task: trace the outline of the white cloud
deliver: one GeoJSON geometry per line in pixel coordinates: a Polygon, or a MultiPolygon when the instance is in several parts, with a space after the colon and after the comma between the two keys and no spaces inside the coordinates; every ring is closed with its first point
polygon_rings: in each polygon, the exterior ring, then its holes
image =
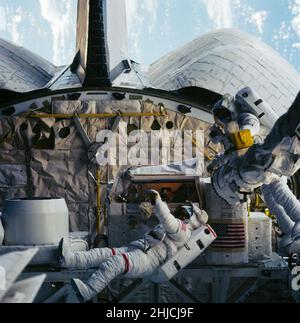
{"type": "Polygon", "coordinates": [[[157,24],[157,16],[159,5],[159,0],[147,0],[143,1],[139,0],[126,0],[127,19],[128,31],[130,41],[132,49],[133,54],[136,60],[140,61],[142,60],[141,47],[141,38],[146,31],[147,31],[149,35],[153,33],[157,24]]]}
{"type": "Polygon", "coordinates": [[[300,43],[298,42],[299,43],[294,43],[293,42],[292,47],[300,50],[300,43]]]}
{"type": "Polygon", "coordinates": [[[269,15],[269,13],[265,10],[258,11],[256,10],[250,5],[240,0],[233,0],[234,11],[236,12],[236,18],[246,24],[250,24],[256,27],[257,30],[259,34],[263,34],[264,32],[265,23],[269,15]]]}
{"type": "Polygon", "coordinates": [[[166,37],[167,36],[171,34],[171,5],[172,7],[171,1],[173,0],[165,0],[164,3],[164,11],[163,22],[160,24],[162,35],[166,37]]]}
{"type": "Polygon", "coordinates": [[[127,23],[129,32],[130,31],[136,27],[136,21],[138,10],[138,5],[139,1],[137,0],[126,0],[127,21],[127,23]]]}
{"type": "Polygon", "coordinates": [[[273,40],[277,41],[278,40],[285,40],[289,39],[289,38],[291,34],[291,29],[292,29],[288,24],[287,22],[283,21],[282,21],[278,30],[274,33],[273,38],[273,40]]]}
{"type": "Polygon", "coordinates": [[[203,0],[204,5],[206,6],[207,12],[209,17],[212,22],[215,29],[226,28],[231,28],[233,25],[233,20],[232,7],[233,3],[232,0],[203,0]]]}
{"type": "Polygon", "coordinates": [[[141,61],[141,59],[142,53],[141,55],[140,41],[142,33],[144,20],[140,12],[140,0],[126,0],[127,20],[129,38],[131,42],[131,48],[132,52],[135,57],[136,60],[141,61]]]}
{"type": "Polygon", "coordinates": [[[5,8],[1,6],[0,7],[0,31],[5,31],[6,29],[6,17],[5,8]]]}
{"type": "Polygon", "coordinates": [[[141,20],[144,21],[143,17],[147,17],[147,23],[148,31],[151,35],[157,22],[157,15],[159,4],[158,0],[148,0],[144,1],[136,0],[126,0],[127,17],[128,29],[131,30],[135,29],[140,26],[141,20]]]}
{"type": "Polygon", "coordinates": [[[44,19],[48,21],[51,27],[53,40],[53,62],[58,65],[60,65],[66,62],[69,50],[73,50],[74,46],[68,42],[68,37],[71,32],[75,32],[73,30],[74,14],[71,9],[72,5],[72,0],[39,0],[41,9],[41,14],[44,19]]]}
{"type": "Polygon", "coordinates": [[[142,6],[143,4],[142,10],[145,10],[149,18],[148,26],[148,30],[149,34],[152,34],[155,28],[157,21],[157,15],[158,7],[159,5],[158,0],[145,0],[147,1],[143,1],[142,6]]]}
{"type": "Polygon", "coordinates": [[[4,31],[7,32],[10,36],[10,40],[14,43],[18,45],[23,45],[22,43],[24,38],[24,34],[22,32],[21,28],[21,24],[26,20],[25,15],[24,9],[20,6],[17,7],[12,11],[9,6],[6,5],[5,7],[0,7],[0,31],[4,31]]]}
{"type": "Polygon", "coordinates": [[[16,11],[16,13],[11,19],[11,30],[12,38],[13,42],[19,45],[21,45],[22,41],[22,35],[20,31],[19,30],[19,25],[21,24],[22,20],[22,14],[23,16],[22,8],[20,7],[18,7],[16,11]]]}
{"type": "Polygon", "coordinates": [[[252,23],[256,26],[260,34],[264,33],[263,32],[264,25],[266,20],[268,16],[268,15],[267,11],[260,11],[252,14],[250,19],[252,23]]]}
{"type": "Polygon", "coordinates": [[[202,0],[194,0],[192,3],[192,10],[194,25],[194,34],[195,36],[199,36],[202,32],[203,34],[203,24],[202,26],[203,20],[203,15],[201,8],[202,4],[202,0]]]}
{"type": "Polygon", "coordinates": [[[295,32],[296,32],[299,37],[300,35],[300,0],[295,0],[293,4],[291,4],[290,8],[293,16],[294,16],[291,22],[292,27],[295,32]]]}

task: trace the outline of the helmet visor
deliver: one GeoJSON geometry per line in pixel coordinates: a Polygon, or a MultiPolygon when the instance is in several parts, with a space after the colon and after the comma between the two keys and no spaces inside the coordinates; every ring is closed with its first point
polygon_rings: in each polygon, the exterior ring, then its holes
{"type": "Polygon", "coordinates": [[[176,211],[176,215],[175,213],[176,218],[177,218],[184,221],[185,220],[190,220],[193,215],[193,206],[179,206],[176,211]]]}
{"type": "Polygon", "coordinates": [[[230,110],[224,107],[220,107],[213,109],[213,113],[216,118],[223,123],[227,123],[232,121],[232,115],[230,110]]]}

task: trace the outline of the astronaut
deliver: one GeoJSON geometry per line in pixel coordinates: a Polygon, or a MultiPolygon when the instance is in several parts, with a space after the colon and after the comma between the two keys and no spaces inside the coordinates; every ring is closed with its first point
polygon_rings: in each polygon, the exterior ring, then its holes
{"type": "Polygon", "coordinates": [[[262,144],[256,144],[249,149],[243,157],[234,156],[214,173],[213,180],[213,185],[217,193],[230,204],[233,205],[244,201],[246,196],[252,193],[254,189],[261,187],[264,184],[269,184],[280,176],[292,176],[300,169],[300,144],[299,140],[300,136],[300,92],[295,101],[287,113],[278,119],[270,133],[262,144]]]}
{"type": "MultiPolygon", "coordinates": [[[[224,144],[226,159],[219,158],[219,160],[213,162],[209,167],[209,171],[213,172],[225,163],[229,162],[229,158],[233,160],[239,155],[245,154],[250,147],[255,143],[257,144],[262,143],[262,136],[260,135],[261,123],[259,116],[259,112],[255,107],[260,105],[260,111],[264,110],[264,113],[270,114],[270,109],[266,103],[262,106],[262,100],[259,99],[256,93],[249,88],[246,88],[238,92],[235,99],[229,96],[226,96],[214,106],[213,111],[217,125],[222,125],[225,131],[220,134],[215,138],[213,138],[214,142],[220,142],[224,144]],[[247,129],[251,133],[248,133],[250,140],[248,140],[249,145],[244,146],[235,144],[237,142],[230,132],[229,129],[234,120],[238,126],[237,133],[241,138],[242,131],[247,129]],[[243,152],[233,155],[234,152],[238,152],[240,149],[243,152]],[[251,142],[251,136],[255,139],[251,142]],[[247,104],[244,102],[247,98],[247,104]]],[[[283,235],[280,241],[280,248],[286,248],[290,254],[295,248],[296,242],[300,236],[300,225],[297,225],[298,221],[300,223],[300,203],[293,194],[286,183],[285,178],[281,178],[281,174],[269,173],[264,184],[261,189],[265,201],[272,214],[276,215],[277,221],[283,235]]]]}
{"type": "Polygon", "coordinates": [[[224,147],[225,153],[217,156],[213,162],[208,166],[208,170],[211,174],[230,159],[233,154],[241,155],[255,143],[261,142],[262,140],[260,136],[261,126],[259,116],[260,111],[256,107],[255,102],[263,102],[255,92],[250,88],[248,87],[243,89],[236,94],[235,98],[230,95],[226,95],[214,105],[212,112],[215,120],[215,123],[211,129],[210,137],[213,144],[220,144],[224,147]]]}
{"type": "Polygon", "coordinates": [[[83,302],[90,300],[108,286],[111,281],[120,275],[125,275],[129,278],[143,278],[153,275],[158,268],[177,253],[178,249],[182,248],[190,239],[193,231],[206,224],[208,220],[208,216],[206,212],[201,210],[194,205],[188,206],[181,206],[177,208],[175,216],[172,215],[168,207],[162,200],[159,194],[155,191],[150,191],[148,194],[153,208],[143,206],[141,210],[144,216],[149,217],[153,210],[160,223],[156,228],[144,236],[144,238],[131,243],[128,247],[118,248],[108,248],[94,249],[88,252],[71,252],[66,241],[62,240],[59,247],[58,253],[60,265],[65,268],[76,268],[80,269],[99,268],[86,282],[76,279],[71,280],[71,284],[80,301],[83,302]]]}
{"type": "Polygon", "coordinates": [[[300,220],[300,204],[286,185],[277,179],[284,176],[288,177],[293,175],[300,169],[300,92],[287,113],[278,119],[270,133],[262,144],[257,144],[251,147],[243,157],[237,156],[232,157],[227,163],[222,166],[214,173],[213,180],[213,186],[218,195],[232,205],[242,202],[256,189],[264,185],[269,185],[269,190],[264,186],[263,191],[269,207],[272,208],[278,219],[279,224],[286,235],[286,242],[289,252],[300,252],[299,244],[300,220]]]}

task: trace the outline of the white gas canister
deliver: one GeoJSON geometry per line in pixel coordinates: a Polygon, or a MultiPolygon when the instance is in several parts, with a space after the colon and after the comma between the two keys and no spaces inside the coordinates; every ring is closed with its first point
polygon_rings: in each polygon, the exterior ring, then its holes
{"type": "Polygon", "coordinates": [[[206,260],[209,265],[227,265],[246,264],[249,262],[248,253],[248,218],[247,203],[234,206],[230,205],[216,194],[211,184],[207,184],[205,192],[206,196],[206,202],[207,212],[209,216],[209,222],[211,226],[216,233],[218,237],[206,252],[206,260]]]}
{"type": "Polygon", "coordinates": [[[24,246],[58,244],[62,238],[68,238],[69,234],[69,214],[65,199],[54,199],[50,198],[46,199],[42,198],[36,198],[34,199],[23,199],[9,200],[5,202],[2,215],[5,232],[4,244],[9,246],[16,245],[26,245],[24,246]]]}
{"type": "Polygon", "coordinates": [[[193,232],[191,238],[174,256],[163,265],[159,268],[157,274],[152,277],[151,280],[156,283],[166,282],[173,278],[177,274],[187,266],[197,259],[215,240],[217,236],[213,229],[208,225],[201,227],[193,232]]]}
{"type": "Polygon", "coordinates": [[[248,221],[249,243],[249,260],[253,262],[258,261],[265,260],[271,257],[272,253],[272,220],[268,216],[263,213],[255,212],[251,213],[248,221]]]}

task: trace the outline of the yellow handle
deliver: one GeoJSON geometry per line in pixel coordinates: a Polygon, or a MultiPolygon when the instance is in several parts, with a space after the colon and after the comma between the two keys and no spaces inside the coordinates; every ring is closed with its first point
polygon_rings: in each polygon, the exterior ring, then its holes
{"type": "MultiPolygon", "coordinates": [[[[77,116],[80,118],[110,118],[119,116],[126,117],[163,117],[168,116],[166,112],[163,111],[159,113],[125,113],[119,114],[115,113],[109,114],[110,113],[96,114],[78,114],[77,116]]],[[[74,117],[74,114],[49,114],[43,113],[39,114],[35,113],[32,113],[28,115],[31,118],[35,118],[42,119],[49,118],[66,119],[70,119],[74,117]]]]}
{"type": "Polygon", "coordinates": [[[234,144],[236,148],[236,150],[240,150],[252,147],[254,144],[254,139],[252,135],[250,130],[243,130],[241,131],[240,131],[231,135],[231,139],[234,144]]]}

